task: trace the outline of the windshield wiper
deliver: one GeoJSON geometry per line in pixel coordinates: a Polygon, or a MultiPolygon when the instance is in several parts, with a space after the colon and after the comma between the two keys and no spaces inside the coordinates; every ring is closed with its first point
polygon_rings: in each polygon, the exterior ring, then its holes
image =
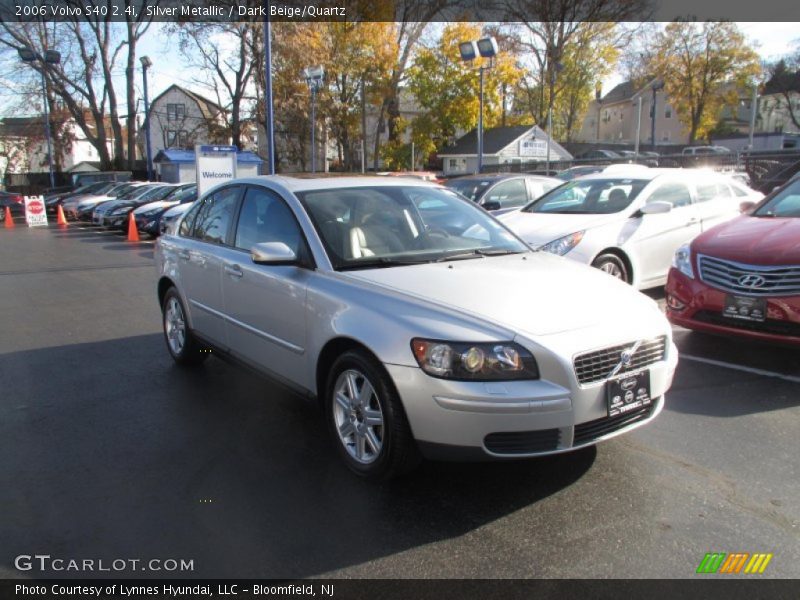
{"type": "Polygon", "coordinates": [[[405,266],[429,263],[431,261],[424,259],[412,259],[406,258],[404,259],[388,257],[371,257],[366,259],[339,266],[338,270],[342,271],[349,270],[355,270],[367,268],[381,268],[397,266],[405,266]]]}
{"type": "Polygon", "coordinates": [[[766,211],[762,213],[758,213],[754,216],[760,217],[764,217],[775,218],[777,215],[772,211],[766,211]]]}
{"type": "Polygon", "coordinates": [[[460,260],[466,260],[476,258],[514,254],[519,254],[523,251],[518,251],[498,249],[474,249],[469,251],[446,255],[436,259],[432,262],[442,262],[460,260]]]}

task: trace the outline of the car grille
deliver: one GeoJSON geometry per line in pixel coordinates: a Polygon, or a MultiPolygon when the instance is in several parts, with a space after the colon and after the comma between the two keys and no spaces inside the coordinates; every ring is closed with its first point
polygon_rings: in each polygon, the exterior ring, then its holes
{"type": "Polygon", "coordinates": [[[587,443],[637,422],[643,421],[650,417],[653,411],[653,404],[634,411],[613,417],[606,417],[580,424],[575,426],[574,431],[573,446],[575,446],[587,443]]]}
{"type": "Polygon", "coordinates": [[[749,265],[715,258],[699,254],[698,258],[700,278],[711,286],[735,293],[753,296],[773,296],[800,295],[800,265],[770,266],[749,265]],[[757,285],[748,285],[748,281],[757,283],[757,285]]]}
{"type": "Polygon", "coordinates": [[[728,318],[724,317],[719,313],[706,310],[697,311],[692,317],[692,320],[724,327],[756,332],[797,337],[800,337],[800,323],[768,319],[762,322],[728,318]]]}
{"type": "Polygon", "coordinates": [[[548,429],[544,430],[515,432],[500,432],[488,434],[484,439],[485,447],[490,451],[497,454],[523,454],[548,451],[557,449],[559,438],[559,429],[548,429]]]}
{"type": "MultiPolygon", "coordinates": [[[[574,367],[579,383],[587,384],[605,380],[620,362],[624,351],[630,349],[636,342],[631,342],[607,348],[578,355],[574,360],[574,367]]],[[[630,364],[621,368],[617,373],[622,373],[639,369],[664,359],[666,346],[666,335],[648,340],[643,340],[631,357],[630,364]]]]}

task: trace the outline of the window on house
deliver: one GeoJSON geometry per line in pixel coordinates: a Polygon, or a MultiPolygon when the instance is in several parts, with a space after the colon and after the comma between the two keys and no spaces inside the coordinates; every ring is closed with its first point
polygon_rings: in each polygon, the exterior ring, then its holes
{"type": "Polygon", "coordinates": [[[172,120],[177,120],[185,118],[185,104],[179,103],[167,103],[167,119],[171,121],[172,120]]]}
{"type": "Polygon", "coordinates": [[[179,147],[184,148],[188,147],[188,132],[185,130],[167,130],[167,147],[179,147]]]}
{"type": "Polygon", "coordinates": [[[668,142],[669,141],[670,141],[671,136],[671,132],[669,131],[667,131],[662,134],[662,141],[668,142]]]}
{"type": "Polygon", "coordinates": [[[665,110],[665,119],[671,119],[672,117],[672,111],[671,107],[666,107],[665,110]]]}

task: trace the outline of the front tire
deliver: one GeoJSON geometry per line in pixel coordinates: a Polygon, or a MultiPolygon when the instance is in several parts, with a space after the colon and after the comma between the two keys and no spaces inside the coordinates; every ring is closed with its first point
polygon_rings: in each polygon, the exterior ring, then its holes
{"type": "Polygon", "coordinates": [[[391,381],[380,364],[364,352],[356,350],[345,352],[335,361],[329,373],[325,394],[324,408],[328,427],[339,454],[350,469],[361,477],[374,480],[389,479],[411,470],[419,464],[420,457],[400,400],[391,381]]]}
{"type": "Polygon", "coordinates": [[[592,266],[626,283],[631,283],[630,274],[625,263],[617,254],[607,253],[599,256],[593,261],[592,266]]]}
{"type": "Polygon", "coordinates": [[[179,365],[184,366],[198,365],[208,357],[208,353],[197,340],[189,328],[185,310],[180,297],[175,287],[170,287],[165,295],[162,307],[162,324],[167,348],[174,361],[179,365]]]}

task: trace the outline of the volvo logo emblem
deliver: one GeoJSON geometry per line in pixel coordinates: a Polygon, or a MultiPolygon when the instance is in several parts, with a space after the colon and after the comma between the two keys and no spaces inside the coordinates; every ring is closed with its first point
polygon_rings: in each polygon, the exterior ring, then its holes
{"type": "Polygon", "coordinates": [[[629,348],[621,353],[620,362],[623,367],[629,367],[632,361],[632,357],[633,353],[629,348]]]}
{"type": "Polygon", "coordinates": [[[624,350],[620,353],[620,361],[609,374],[608,377],[613,377],[619,373],[622,369],[626,369],[630,367],[632,363],[634,355],[642,343],[641,340],[633,344],[631,347],[624,350]]]}
{"type": "Polygon", "coordinates": [[[737,280],[738,285],[743,287],[750,288],[759,288],[763,286],[766,282],[766,280],[763,276],[755,274],[747,274],[740,276],[737,280]]]}

